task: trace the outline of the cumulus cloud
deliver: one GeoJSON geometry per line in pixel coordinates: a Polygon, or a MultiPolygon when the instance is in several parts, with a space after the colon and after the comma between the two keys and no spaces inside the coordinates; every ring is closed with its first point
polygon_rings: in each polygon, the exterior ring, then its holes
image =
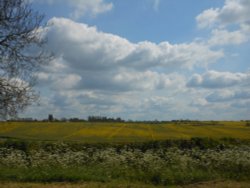
{"type": "Polygon", "coordinates": [[[112,10],[113,6],[113,4],[111,3],[105,2],[105,0],[47,0],[41,1],[35,0],[31,0],[31,2],[47,3],[51,5],[61,3],[66,4],[70,6],[74,9],[72,13],[70,13],[71,18],[75,19],[79,19],[80,17],[88,15],[92,16],[96,16],[102,13],[112,10]]]}
{"type": "Polygon", "coordinates": [[[72,89],[86,89],[103,90],[120,91],[143,90],[159,90],[169,88],[175,85],[180,86],[184,86],[184,77],[173,73],[178,70],[182,70],[191,69],[196,66],[204,67],[209,64],[215,62],[223,56],[223,52],[219,51],[213,51],[206,46],[202,44],[194,42],[190,43],[177,44],[173,45],[168,42],[164,42],[157,44],[148,41],[144,41],[137,43],[133,43],[124,38],[112,34],[101,32],[96,28],[64,18],[52,18],[44,30],[45,35],[48,39],[48,48],[54,52],[56,58],[50,63],[49,67],[45,67],[38,76],[41,82],[48,82],[53,88],[72,89]],[[158,68],[162,72],[157,72],[158,68]]]}
{"type": "Polygon", "coordinates": [[[218,7],[217,9],[209,8],[211,9],[208,9],[204,11],[199,15],[196,18],[197,24],[198,22],[198,27],[201,28],[212,27],[215,23],[218,17],[219,11],[218,7]]]}
{"type": "MultiPolygon", "coordinates": [[[[156,43],[148,41],[143,41],[135,43],[117,35],[103,32],[94,27],[64,18],[51,18],[43,31],[45,36],[48,40],[47,47],[54,52],[55,58],[48,66],[43,68],[38,74],[39,87],[43,87],[46,94],[51,93],[45,104],[49,105],[48,109],[62,116],[64,114],[82,117],[83,113],[91,115],[122,116],[126,118],[139,119],[148,119],[155,118],[159,119],[190,118],[222,118],[227,119],[230,110],[237,107],[236,103],[243,104],[242,100],[249,101],[250,73],[209,71],[209,66],[224,57],[223,49],[217,48],[230,44],[241,44],[249,40],[250,25],[244,16],[240,19],[231,18],[229,22],[221,16],[225,10],[228,3],[232,6],[232,2],[238,4],[247,3],[244,1],[228,0],[223,8],[211,9],[205,11],[196,18],[200,28],[212,27],[211,38],[206,40],[195,40],[188,43],[173,44],[167,41],[156,43]],[[203,74],[195,74],[196,68],[208,70],[203,74]],[[238,24],[235,30],[228,30],[227,25],[238,24]],[[189,81],[186,77],[193,73],[189,81]]],[[[100,13],[92,13],[83,11],[82,15],[89,14],[95,15],[100,13]]],[[[106,2],[102,0],[89,2],[106,2]]],[[[52,0],[52,4],[60,1],[52,0]]],[[[154,1],[156,6],[159,1],[154,1]]],[[[76,14],[74,18],[80,16],[76,14]]]]}
{"type": "Polygon", "coordinates": [[[173,74],[165,74],[149,71],[145,71],[147,72],[122,72],[114,77],[114,82],[115,82],[123,88],[129,87],[131,89],[136,90],[134,89],[147,90],[154,90],[165,89],[169,88],[178,87],[178,85],[184,85],[181,83],[184,83],[184,78],[179,75],[173,74]]]}
{"type": "Polygon", "coordinates": [[[103,0],[90,0],[92,1],[86,0],[73,0],[75,1],[70,1],[70,3],[75,9],[75,10],[71,15],[73,18],[77,19],[87,14],[94,16],[95,16],[102,13],[109,11],[113,8],[113,4],[111,3],[107,3],[103,0]]]}
{"type": "Polygon", "coordinates": [[[212,31],[212,35],[211,39],[208,40],[209,45],[214,46],[234,44],[240,44],[248,41],[249,37],[249,33],[248,32],[244,32],[240,30],[234,31],[230,31],[232,32],[222,29],[216,29],[212,31]]]}
{"type": "Polygon", "coordinates": [[[240,73],[222,72],[212,71],[208,71],[202,75],[198,74],[194,74],[191,78],[187,83],[187,86],[190,87],[194,87],[209,88],[213,89],[214,88],[223,88],[230,87],[238,85],[242,85],[250,83],[250,74],[248,73],[240,73]]]}
{"type": "Polygon", "coordinates": [[[115,65],[128,54],[134,49],[134,45],[125,39],[115,35],[101,32],[94,27],[90,27],[85,24],[78,23],[68,19],[62,18],[52,18],[48,23],[46,30],[46,35],[49,41],[48,48],[54,51],[55,54],[62,57],[64,61],[70,63],[74,68],[87,69],[101,69],[110,68],[115,65]]]}
{"type": "Polygon", "coordinates": [[[210,94],[206,97],[206,100],[209,102],[223,102],[232,101],[238,99],[250,99],[250,92],[249,90],[237,91],[228,90],[225,90],[221,91],[217,91],[210,94]]]}
{"type": "Polygon", "coordinates": [[[249,35],[250,31],[250,19],[249,15],[250,7],[250,0],[225,0],[225,5],[221,8],[212,8],[205,10],[200,14],[196,18],[199,29],[208,28],[212,29],[211,39],[207,43],[212,46],[219,46],[226,45],[241,44],[246,42],[250,39],[249,35]]]}
{"type": "Polygon", "coordinates": [[[223,51],[214,51],[204,44],[194,42],[185,44],[186,43],[173,45],[168,42],[163,42],[159,44],[151,43],[153,42],[144,41],[137,43],[133,43],[119,36],[98,31],[95,27],[90,27],[85,24],[78,23],[68,19],[60,18],[53,18],[48,23],[46,30],[50,48],[59,56],[63,56],[64,60],[76,68],[89,69],[104,69],[106,68],[111,69],[118,66],[120,67],[146,69],[154,67],[168,68],[191,68],[194,66],[206,66],[207,64],[215,62],[224,56],[223,51]]]}
{"type": "Polygon", "coordinates": [[[223,57],[224,55],[222,51],[215,51],[211,50],[208,46],[198,43],[193,42],[186,44],[185,43],[181,44],[177,44],[173,45],[168,42],[163,42],[159,44],[151,43],[153,42],[144,41],[134,45],[135,46],[134,50],[129,53],[127,57],[122,60],[126,64],[135,68],[143,69],[153,67],[158,67],[170,69],[171,68],[192,68],[195,66],[199,66],[204,67],[209,64],[215,62],[219,59],[223,57]]]}
{"type": "Polygon", "coordinates": [[[212,8],[204,11],[196,17],[196,21],[197,21],[199,27],[202,28],[210,27],[214,26],[218,24],[222,27],[233,24],[249,24],[250,19],[249,15],[250,5],[250,1],[248,0],[225,0],[225,5],[221,8],[212,8]]]}
{"type": "Polygon", "coordinates": [[[173,88],[182,88],[185,84],[183,76],[174,73],[170,74],[166,74],[150,71],[141,72],[124,70],[118,70],[114,72],[105,71],[97,72],[88,71],[80,70],[70,70],[74,73],[60,72],[56,73],[46,72],[41,72],[37,74],[39,83],[48,86],[52,89],[61,90],[69,89],[80,90],[86,89],[90,90],[113,91],[118,92],[137,91],[142,91],[159,90],[173,88]]]}

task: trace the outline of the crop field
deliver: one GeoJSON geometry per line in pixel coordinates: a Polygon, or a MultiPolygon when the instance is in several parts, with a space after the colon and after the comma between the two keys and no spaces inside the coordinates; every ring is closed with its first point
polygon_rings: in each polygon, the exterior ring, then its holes
{"type": "Polygon", "coordinates": [[[87,143],[110,142],[138,142],[173,139],[187,139],[195,137],[218,138],[250,139],[250,126],[247,126],[247,122],[207,122],[199,122],[155,123],[104,123],[82,122],[15,122],[0,122],[0,138],[12,138],[30,140],[55,141],[74,141],[87,143]]]}

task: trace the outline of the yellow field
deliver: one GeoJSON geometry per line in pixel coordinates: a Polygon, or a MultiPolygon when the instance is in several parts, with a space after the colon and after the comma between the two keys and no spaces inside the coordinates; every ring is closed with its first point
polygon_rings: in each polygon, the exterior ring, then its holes
{"type": "Polygon", "coordinates": [[[140,123],[99,123],[83,122],[79,123],[57,122],[50,123],[48,122],[0,122],[0,138],[8,137],[13,138],[34,140],[53,141],[76,141],[93,143],[91,142],[128,142],[171,139],[188,139],[192,137],[199,137],[220,138],[227,137],[243,139],[250,139],[250,126],[246,126],[246,122],[219,122],[215,123],[211,122],[167,123],[152,124],[140,123]]]}

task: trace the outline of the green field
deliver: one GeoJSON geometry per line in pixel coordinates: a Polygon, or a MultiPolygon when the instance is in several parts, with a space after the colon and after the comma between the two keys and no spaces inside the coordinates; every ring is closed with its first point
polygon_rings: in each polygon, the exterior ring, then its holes
{"type": "Polygon", "coordinates": [[[203,137],[216,139],[223,138],[250,139],[250,126],[247,126],[246,122],[193,122],[183,123],[185,122],[177,123],[159,123],[155,124],[151,123],[99,123],[83,122],[79,123],[65,122],[51,122],[53,123],[45,122],[0,122],[0,138],[11,138],[31,140],[56,141],[75,141],[88,143],[109,142],[140,142],[156,140],[181,139],[188,139],[194,137],[203,137]]]}

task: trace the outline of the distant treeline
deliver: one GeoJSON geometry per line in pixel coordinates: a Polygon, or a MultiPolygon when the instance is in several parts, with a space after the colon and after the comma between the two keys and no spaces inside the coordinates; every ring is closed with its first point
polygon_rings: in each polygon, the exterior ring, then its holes
{"type": "MultiPolygon", "coordinates": [[[[31,118],[19,118],[7,120],[9,122],[119,122],[138,123],[158,124],[164,123],[165,124],[169,123],[173,124],[181,124],[179,125],[187,124],[198,125],[196,126],[203,125],[216,125],[220,124],[221,121],[216,121],[212,120],[208,121],[192,120],[187,119],[173,120],[168,121],[162,120],[163,121],[155,120],[144,120],[146,121],[140,120],[125,120],[119,117],[116,118],[103,116],[90,116],[86,119],[76,118],[64,118],[58,119],[53,117],[50,113],[47,119],[39,120],[31,118]]],[[[241,122],[246,122],[246,126],[250,126],[250,120],[241,120],[241,122]]]]}
{"type": "Polygon", "coordinates": [[[105,117],[101,116],[89,116],[88,119],[89,122],[124,122],[126,121],[120,118],[121,117],[115,118],[110,118],[103,116],[105,117]]]}
{"type": "Polygon", "coordinates": [[[126,121],[121,118],[120,117],[114,118],[103,116],[89,116],[87,120],[86,119],[76,118],[64,118],[58,119],[53,117],[53,115],[49,114],[48,119],[39,120],[31,118],[18,118],[7,120],[9,122],[88,122],[86,121],[91,122],[124,122],[126,121]]]}

